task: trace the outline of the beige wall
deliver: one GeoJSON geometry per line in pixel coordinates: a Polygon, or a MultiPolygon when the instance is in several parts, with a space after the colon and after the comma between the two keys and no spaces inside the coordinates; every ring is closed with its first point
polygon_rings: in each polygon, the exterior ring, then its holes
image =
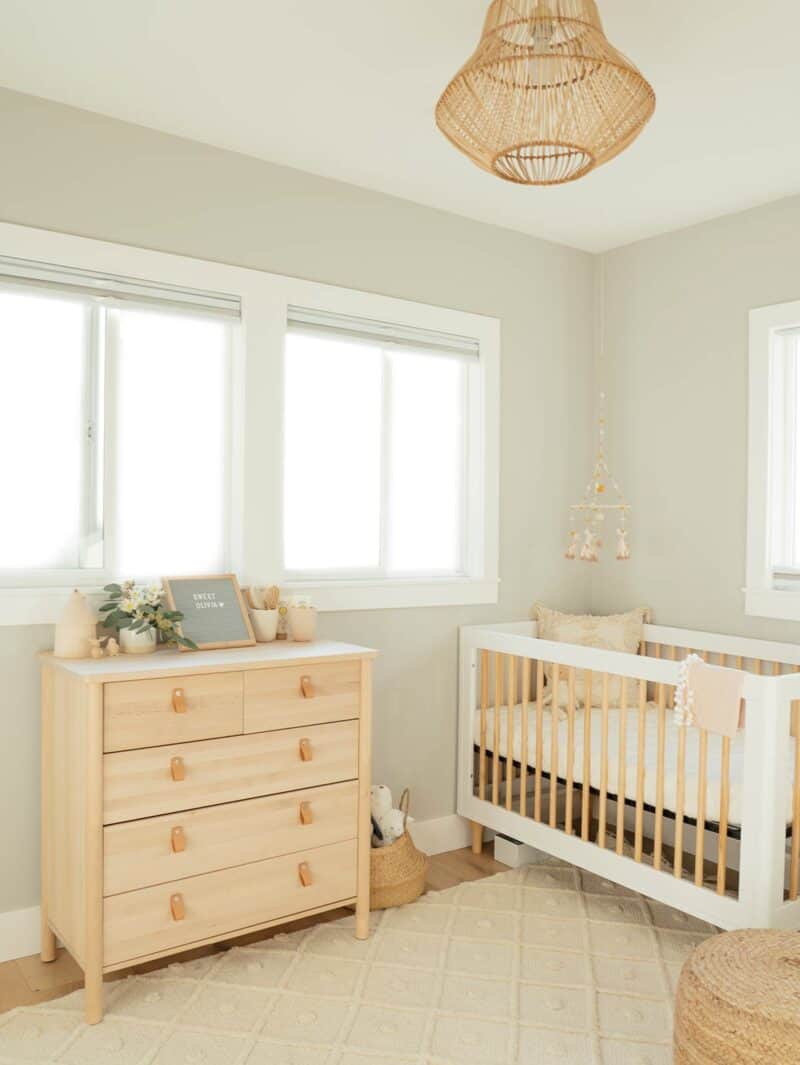
{"type": "Polygon", "coordinates": [[[641,603],[652,606],[658,623],[765,638],[800,640],[800,625],[748,617],[744,613],[746,521],[748,312],[751,308],[800,298],[800,272],[797,249],[800,232],[800,198],[794,198],[618,249],[605,257],[611,463],[634,506],[631,562],[621,565],[608,560],[592,576],[591,608],[599,613],[641,603]]]}
{"type": "MultiPolygon", "coordinates": [[[[590,340],[592,260],[588,255],[389,197],[16,94],[0,91],[0,142],[4,145],[0,181],[1,220],[233,263],[495,316],[502,320],[502,470],[500,600],[498,607],[360,612],[325,616],[322,634],[369,644],[381,650],[376,679],[375,777],[397,789],[411,784],[415,815],[430,819],[455,810],[456,630],[461,623],[524,617],[534,596],[577,608],[586,602],[587,576],[580,568],[565,572],[555,562],[562,549],[563,522],[559,519],[584,472],[588,442],[588,393],[585,377],[590,340]]],[[[4,742],[0,748],[0,779],[3,795],[0,850],[5,860],[0,885],[0,912],[36,904],[38,897],[38,689],[35,656],[52,638],[48,628],[0,629],[0,682],[4,742]]]]}

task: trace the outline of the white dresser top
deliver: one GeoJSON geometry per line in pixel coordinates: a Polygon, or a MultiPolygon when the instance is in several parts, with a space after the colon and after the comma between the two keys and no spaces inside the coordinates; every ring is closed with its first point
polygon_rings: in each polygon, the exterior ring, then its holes
{"type": "Polygon", "coordinates": [[[334,660],[375,657],[379,652],[373,649],[351,644],[325,640],[316,640],[310,642],[296,643],[289,641],[278,641],[246,647],[214,650],[180,652],[172,650],[162,650],[146,655],[121,655],[99,659],[58,659],[49,653],[41,656],[44,664],[65,671],[90,683],[99,683],[191,674],[201,674],[263,668],[288,664],[310,664],[321,659],[334,660]]]}

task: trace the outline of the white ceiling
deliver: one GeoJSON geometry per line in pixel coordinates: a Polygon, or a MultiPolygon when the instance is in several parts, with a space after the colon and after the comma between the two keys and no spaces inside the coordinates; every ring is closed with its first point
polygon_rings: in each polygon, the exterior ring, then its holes
{"type": "Polygon", "coordinates": [[[443,139],[434,126],[433,107],[445,84],[476,44],[488,0],[113,0],[0,0],[0,85],[387,193],[595,252],[800,191],[800,138],[798,134],[800,6],[793,0],[599,0],[609,40],[632,58],[655,87],[658,102],[654,119],[629,151],[575,184],[550,189],[514,187],[478,170],[443,139]]]}

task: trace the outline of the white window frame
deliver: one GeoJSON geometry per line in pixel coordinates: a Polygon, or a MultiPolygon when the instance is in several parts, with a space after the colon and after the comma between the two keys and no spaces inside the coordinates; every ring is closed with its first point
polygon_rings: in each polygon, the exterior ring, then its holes
{"type": "MultiPolygon", "coordinates": [[[[500,322],[493,318],[264,272],[0,222],[0,255],[175,287],[234,296],[241,301],[242,323],[234,332],[231,391],[230,565],[244,583],[278,582],[286,595],[311,595],[318,608],[325,611],[497,603],[498,590],[500,322]],[[469,516],[472,545],[468,573],[461,577],[396,580],[287,581],[282,571],[283,372],[286,326],[290,305],[475,339],[479,345],[479,379],[474,416],[479,438],[469,443],[480,451],[473,466],[481,483],[469,516]]],[[[60,586],[34,587],[32,579],[26,587],[0,587],[0,625],[49,624],[57,620],[70,589],[60,586]]],[[[95,571],[81,570],[79,587],[99,598],[100,589],[95,571]]]]}
{"type": "Polygon", "coordinates": [[[774,335],[779,330],[800,327],[800,300],[750,310],[749,318],[749,371],[747,545],[745,603],[745,614],[784,620],[800,620],[800,588],[777,587],[771,567],[770,516],[772,509],[770,496],[774,467],[777,457],[774,453],[774,427],[771,422],[772,354],[774,335]]]}

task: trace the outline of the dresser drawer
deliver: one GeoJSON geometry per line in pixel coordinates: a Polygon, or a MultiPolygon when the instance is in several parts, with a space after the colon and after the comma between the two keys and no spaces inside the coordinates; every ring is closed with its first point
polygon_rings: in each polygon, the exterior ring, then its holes
{"type": "Polygon", "coordinates": [[[356,718],[359,714],[360,674],[360,661],[344,661],[332,663],[319,663],[303,666],[291,666],[247,672],[244,679],[244,732],[258,732],[356,718]]]}
{"type": "Polygon", "coordinates": [[[104,823],[109,824],[353,779],[357,776],[358,722],[352,721],[132,751],[104,755],[104,823]]]}
{"type": "Polygon", "coordinates": [[[104,895],[110,895],[321,846],[353,838],[357,833],[357,781],[336,784],[109,826],[104,829],[104,895]]]}
{"type": "Polygon", "coordinates": [[[355,839],[331,845],[113,896],[104,900],[104,965],[111,966],[139,957],[179,948],[200,940],[208,939],[345,900],[352,900],[356,893],[356,867],[357,843],[355,839]],[[301,881],[301,865],[307,884],[301,881]]]}
{"type": "Polygon", "coordinates": [[[214,675],[182,676],[111,683],[104,686],[104,750],[110,752],[240,734],[243,730],[243,679],[241,673],[225,673],[214,675]]]}

